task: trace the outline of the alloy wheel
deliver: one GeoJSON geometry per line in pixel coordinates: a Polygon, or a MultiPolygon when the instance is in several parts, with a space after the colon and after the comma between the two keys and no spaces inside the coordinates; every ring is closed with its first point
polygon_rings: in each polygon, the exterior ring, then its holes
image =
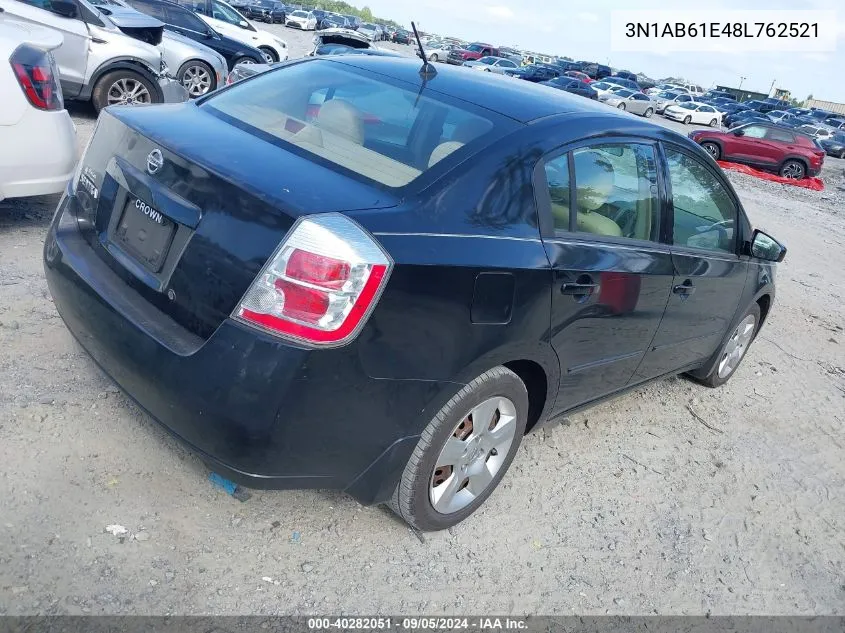
{"type": "Polygon", "coordinates": [[[181,82],[188,92],[191,97],[198,97],[204,95],[210,90],[212,83],[212,79],[210,74],[206,68],[200,65],[194,65],[188,67],[183,73],[181,82]]]}
{"type": "Polygon", "coordinates": [[[756,319],[754,314],[749,314],[742,320],[733,333],[723,351],[718,367],[718,378],[725,378],[731,374],[736,368],[746,352],[754,334],[756,323],[756,319]]]}
{"type": "Polygon", "coordinates": [[[514,439],[517,425],[516,407],[510,399],[499,396],[485,400],[475,407],[459,422],[441,450],[431,477],[429,495],[432,506],[439,514],[451,514],[467,506],[487,489],[504,463],[514,439]]]}
{"type": "Polygon", "coordinates": [[[781,171],[781,176],[791,179],[802,179],[804,176],[804,167],[799,163],[795,161],[790,161],[785,165],[781,171]]]}
{"type": "Polygon", "coordinates": [[[108,105],[126,105],[147,104],[152,102],[151,96],[146,86],[138,80],[130,78],[121,78],[110,87],[107,94],[108,105]]]}
{"type": "Polygon", "coordinates": [[[718,160],[720,157],[720,151],[718,146],[714,143],[705,143],[702,146],[714,159],[718,160]]]}
{"type": "Polygon", "coordinates": [[[267,64],[271,64],[275,63],[274,57],[270,50],[264,47],[262,47],[259,49],[264,59],[267,64]]]}

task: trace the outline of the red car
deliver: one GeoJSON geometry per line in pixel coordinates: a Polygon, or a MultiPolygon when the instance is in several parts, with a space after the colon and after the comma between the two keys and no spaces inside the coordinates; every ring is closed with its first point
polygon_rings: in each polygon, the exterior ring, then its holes
{"type": "Polygon", "coordinates": [[[797,131],[772,124],[756,121],[724,132],[701,130],[690,132],[689,137],[709,152],[715,159],[747,164],[756,168],[775,172],[786,178],[799,179],[818,175],[824,162],[825,152],[812,138],[797,131]]]}
{"type": "Polygon", "coordinates": [[[590,76],[583,72],[572,70],[563,72],[565,76],[574,78],[586,83],[591,83],[594,81],[590,76]]]}
{"type": "Polygon", "coordinates": [[[449,52],[447,59],[448,64],[461,65],[467,61],[477,60],[486,56],[499,56],[499,49],[491,45],[478,42],[469,45],[465,48],[456,48],[449,52]]]}

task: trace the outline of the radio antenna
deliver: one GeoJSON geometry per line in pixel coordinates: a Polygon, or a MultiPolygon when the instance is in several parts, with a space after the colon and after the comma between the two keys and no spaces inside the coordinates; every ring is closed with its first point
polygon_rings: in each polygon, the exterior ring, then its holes
{"type": "Polygon", "coordinates": [[[423,62],[423,65],[419,72],[423,80],[423,86],[427,80],[432,78],[437,75],[437,71],[433,64],[427,59],[421,40],[414,22],[412,20],[411,24],[416,41],[418,45],[419,53],[423,62]]]}

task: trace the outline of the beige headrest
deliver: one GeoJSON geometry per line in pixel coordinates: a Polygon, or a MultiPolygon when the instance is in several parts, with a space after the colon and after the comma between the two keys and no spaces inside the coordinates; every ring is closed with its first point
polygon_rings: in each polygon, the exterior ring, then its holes
{"type": "Polygon", "coordinates": [[[364,134],[362,118],[359,111],[352,105],[341,100],[332,99],[322,104],[317,115],[315,123],[318,127],[344,137],[358,144],[364,144],[364,134]]]}
{"type": "Polygon", "coordinates": [[[613,192],[615,183],[613,167],[609,161],[597,151],[588,150],[574,152],[573,157],[574,161],[577,187],[577,200],[579,211],[595,211],[605,204],[613,192]]]}
{"type": "Polygon", "coordinates": [[[443,143],[442,143],[435,147],[430,156],[428,166],[430,167],[442,160],[454,152],[463,147],[464,143],[453,141],[448,141],[443,143]]]}

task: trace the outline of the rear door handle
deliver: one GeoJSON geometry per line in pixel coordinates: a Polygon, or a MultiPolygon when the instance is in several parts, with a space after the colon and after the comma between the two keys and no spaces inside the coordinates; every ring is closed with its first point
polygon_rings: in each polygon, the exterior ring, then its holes
{"type": "Polygon", "coordinates": [[[590,296],[599,288],[598,284],[592,283],[564,283],[561,288],[562,294],[576,296],[590,296]]]}
{"type": "Polygon", "coordinates": [[[683,284],[677,285],[673,287],[673,292],[679,295],[683,298],[687,297],[691,295],[695,292],[695,288],[690,280],[685,280],[683,284]]]}

